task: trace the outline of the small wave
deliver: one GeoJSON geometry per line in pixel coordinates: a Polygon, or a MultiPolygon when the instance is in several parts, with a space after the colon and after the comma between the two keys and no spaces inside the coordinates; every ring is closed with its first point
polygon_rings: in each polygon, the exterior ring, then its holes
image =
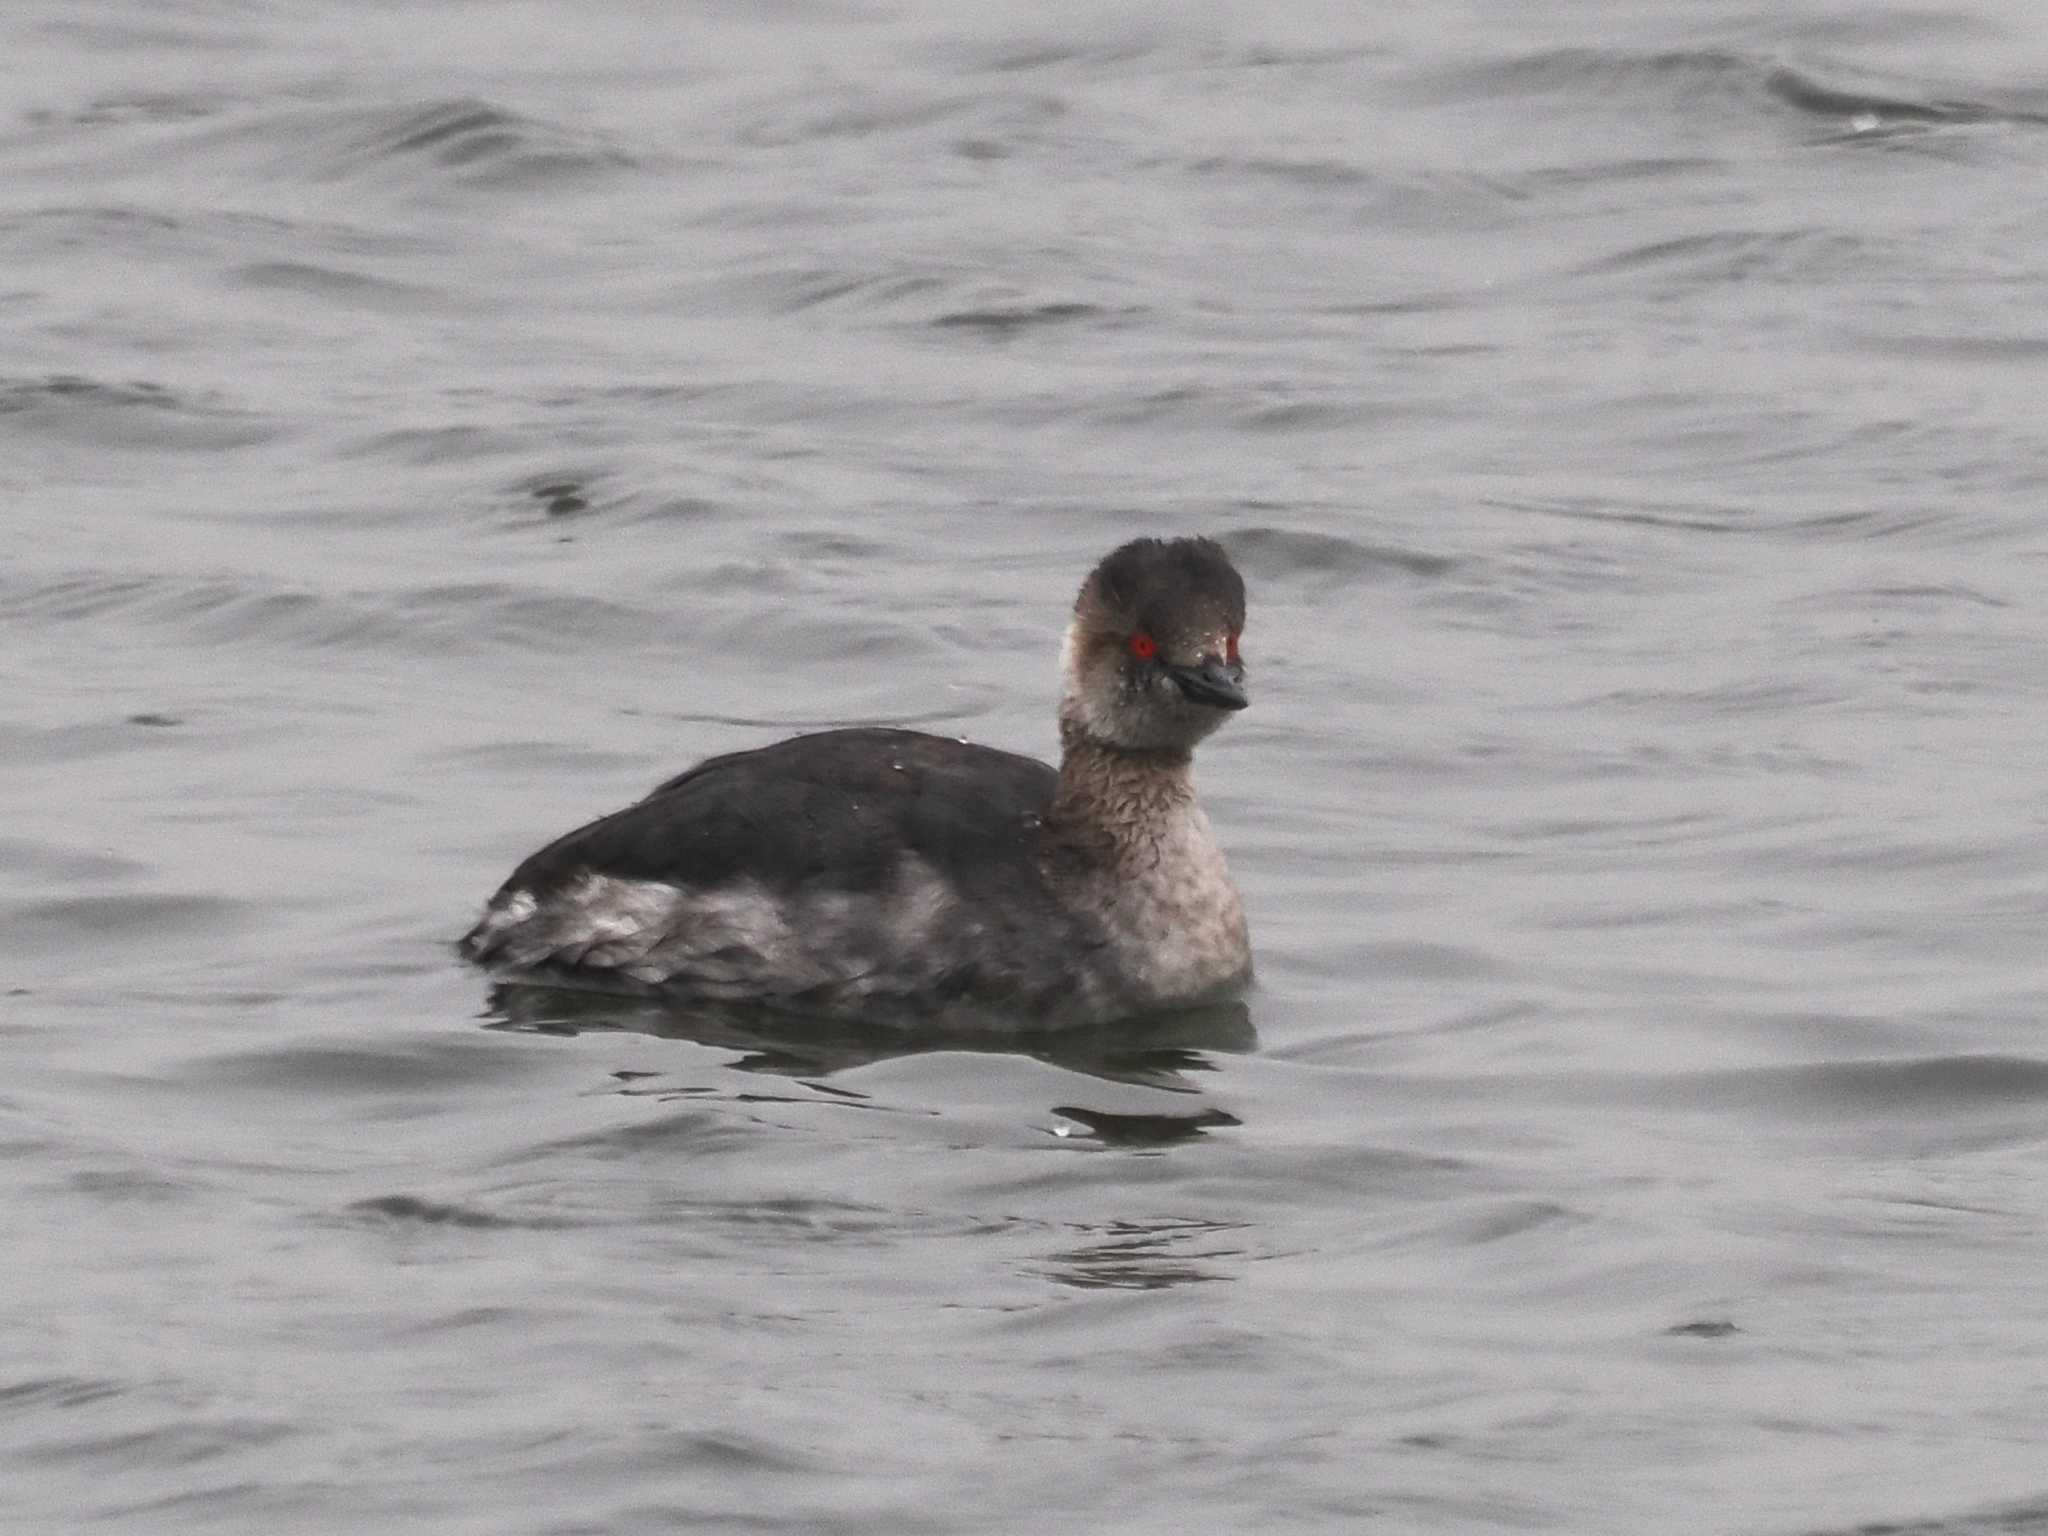
{"type": "Polygon", "coordinates": [[[1945,357],[1967,364],[2015,364],[2030,371],[2039,369],[2048,356],[2048,334],[1936,334],[1902,331],[1848,333],[1846,338],[1858,347],[1890,357],[1920,362],[1945,357]]]}
{"type": "Polygon", "coordinates": [[[562,1217],[506,1216],[459,1203],[434,1200],[407,1194],[393,1194],[356,1200],[348,1208],[351,1212],[392,1222],[411,1223],[426,1226],[478,1230],[508,1229],[549,1230],[565,1228],[578,1224],[562,1217]]]}
{"type": "Polygon", "coordinates": [[[423,160],[468,179],[499,183],[630,169],[637,162],[622,149],[567,128],[519,115],[480,101],[457,101],[420,108],[377,127],[362,141],[365,154],[388,161],[423,160]]]}
{"type": "Polygon", "coordinates": [[[1027,330],[1127,316],[1135,311],[1113,311],[1090,303],[1071,301],[1015,306],[997,306],[946,312],[929,321],[933,328],[970,331],[994,340],[1007,340],[1027,330]]]}
{"type": "Polygon", "coordinates": [[[4,236],[11,252],[21,256],[51,256],[86,250],[124,249],[154,255],[164,238],[177,235],[186,229],[186,220],[160,210],[125,204],[62,205],[12,211],[0,216],[0,236],[4,236]]]}
{"type": "Polygon", "coordinates": [[[386,620],[378,627],[394,637],[403,632],[408,644],[432,632],[525,649],[559,651],[567,640],[606,651],[646,639],[651,632],[672,633],[671,619],[592,595],[518,588],[500,582],[429,586],[397,594],[386,600],[386,620]]]}
{"type": "Polygon", "coordinates": [[[319,179],[429,179],[469,186],[501,188],[586,180],[636,168],[641,158],[591,132],[521,114],[479,99],[463,99],[344,111],[323,120],[259,126],[250,132],[284,131],[304,141],[304,148],[292,157],[292,168],[319,179]]]}
{"type": "Polygon", "coordinates": [[[1362,165],[1329,159],[1307,158],[1300,159],[1272,156],[1206,156],[1187,162],[1187,169],[1201,175],[1215,175],[1234,181],[1244,178],[1278,181],[1317,190],[1377,185],[1383,180],[1383,173],[1362,165]]]}
{"type": "Polygon", "coordinates": [[[111,881],[132,878],[146,872],[149,865],[105,850],[75,847],[12,835],[0,835],[0,866],[16,876],[31,874],[38,886],[111,881]]]}
{"type": "Polygon", "coordinates": [[[751,309],[773,314],[791,315],[828,307],[860,313],[877,311],[946,292],[953,279],[941,272],[886,266],[867,269],[808,264],[778,265],[716,277],[688,288],[686,302],[691,309],[725,313],[737,309],[751,309]]]}
{"type": "Polygon", "coordinates": [[[218,115],[232,104],[230,97],[189,93],[140,91],[99,97],[84,107],[63,111],[40,109],[25,114],[24,121],[35,127],[78,127],[89,128],[137,123],[147,124],[182,123],[218,115]]]}
{"type": "MultiPolygon", "coordinates": [[[[1709,502],[1662,502],[1649,499],[1622,501],[1591,495],[1572,499],[1482,498],[1480,505],[1573,521],[1620,524],[1683,534],[1698,533],[1841,538],[1860,540],[1889,538],[1936,529],[1953,536],[1954,518],[1938,511],[1891,507],[1829,511],[1802,515],[1770,515],[1761,507],[1709,502]]],[[[1817,453],[1829,446],[1825,442],[1812,450],[1817,453]]]]}
{"type": "Polygon", "coordinates": [[[1734,1322],[1723,1319],[1702,1319],[1673,1325],[1663,1330],[1667,1336],[1709,1339],[1719,1339],[1734,1336],[1741,1331],[1734,1322]]]}
{"type": "Polygon", "coordinates": [[[382,1049],[354,1043],[295,1042],[271,1047],[212,1055],[189,1062],[180,1069],[181,1077],[208,1085],[268,1088],[283,1086],[306,1092],[344,1094],[408,1093],[454,1088],[520,1076],[539,1066],[538,1059],[504,1045],[479,1045],[466,1033],[455,1039],[382,1049]]]}
{"type": "Polygon", "coordinates": [[[589,512],[598,496],[587,477],[572,474],[529,477],[514,488],[515,494],[537,505],[546,516],[555,518],[572,516],[589,512]]]}
{"type": "MultiPolygon", "coordinates": [[[[417,264],[424,244],[417,236],[358,223],[221,208],[166,210],[124,202],[49,205],[0,215],[0,246],[11,259],[65,262],[86,251],[102,258],[118,253],[128,260],[166,269],[223,269],[239,273],[249,285],[347,296],[350,290],[411,295],[414,308],[427,295],[447,302],[448,291],[428,285],[395,282],[378,276],[374,264],[417,264]],[[306,261],[307,251],[327,252],[328,265],[306,261]]],[[[209,397],[176,400],[189,407],[220,409],[220,402],[209,397]]]]}
{"type": "Polygon", "coordinates": [[[2038,111],[1935,96],[1921,98],[1882,91],[1833,86],[1797,69],[1779,65],[1764,72],[1763,87],[1770,97],[1803,113],[1845,122],[1861,131],[1914,125],[1998,123],[2048,127],[2048,115],[2038,111]]]}
{"type": "Polygon", "coordinates": [[[1762,63],[1735,51],[1707,49],[1634,52],[1608,48],[1560,47],[1480,63],[1420,70],[1408,80],[1411,92],[1422,99],[1497,99],[1501,96],[1594,93],[1612,98],[1617,89],[1635,88],[1646,92],[1698,94],[1704,91],[1737,92],[1761,75],[1762,63]]]}
{"type": "MultiPolygon", "coordinates": [[[[243,176],[295,185],[339,181],[388,186],[400,191],[445,188],[499,190],[542,189],[600,181],[652,162],[591,129],[529,116],[486,101],[459,98],[360,106],[288,106],[214,114],[181,128],[111,130],[105,143],[76,128],[61,136],[58,153],[81,155],[71,173],[76,181],[125,169],[159,180],[181,164],[211,178],[235,170],[243,176]]],[[[265,215],[217,214],[199,217],[261,222],[265,215]]],[[[295,244],[280,251],[285,256],[304,247],[295,244]]],[[[246,246],[230,255],[248,256],[246,246]]]]}
{"type": "Polygon", "coordinates": [[[1213,433],[1221,430],[1260,436],[1285,436],[1364,431],[1382,423],[1383,415],[1369,396],[1354,392],[1300,393],[1286,384],[1248,385],[1204,382],[1149,384],[1082,401],[1065,391],[996,402],[987,409],[994,419],[1037,426],[1050,422],[1082,422],[1109,429],[1148,428],[1163,432],[1213,433]]]}
{"type": "Polygon", "coordinates": [[[1608,48],[1564,47],[1469,67],[1422,73],[1410,83],[1424,97],[1497,98],[1503,95],[1595,95],[1608,99],[1638,95],[1665,107],[1692,110],[1752,107],[1759,103],[1787,108],[1807,119],[1824,119],[1856,134],[1950,125],[2003,124],[2048,127],[2048,114],[2029,102],[2000,102],[1954,95],[1902,82],[1832,83],[1822,77],[1820,65],[1794,66],[1768,56],[1723,49],[1689,49],[1636,52],[1608,48]]]}
{"type": "Polygon", "coordinates": [[[1204,155],[1191,158],[1163,156],[1143,162],[1147,166],[1177,167],[1189,175],[1234,186],[1247,182],[1265,182],[1280,193],[1297,192],[1319,208],[1338,195],[1354,210],[1352,216],[1378,228],[1412,227],[1440,231],[1448,224],[1477,230],[1499,228],[1504,220],[1525,217],[1525,206],[1543,191],[1544,175],[1519,175],[1463,169],[1398,170],[1327,158],[1274,155],[1204,155]]]}
{"type": "Polygon", "coordinates": [[[1595,496],[1583,496],[1569,500],[1486,498],[1481,504],[1501,509],[1572,520],[1621,524],[1678,532],[1734,533],[1755,531],[1758,526],[1753,509],[1714,503],[1658,502],[1646,498],[1617,501],[1595,496]]]}
{"type": "Polygon", "coordinates": [[[941,67],[954,72],[1017,75],[1067,70],[1076,65],[1084,68],[1126,65],[1158,50],[1163,39],[1154,29],[1132,19],[1137,13],[1104,11],[1102,17],[1113,19],[1062,28],[1056,35],[1022,36],[966,44],[946,43],[928,50],[941,67]]]}
{"type": "Polygon", "coordinates": [[[1222,540],[1232,555],[1261,577],[1327,586],[1384,578],[1392,573],[1432,580],[1449,574],[1458,563],[1450,558],[1373,542],[1308,531],[1267,526],[1256,526],[1233,531],[1222,540]]]}
{"type": "Polygon", "coordinates": [[[1605,160],[1593,159],[1565,166],[1551,166],[1525,172],[1515,177],[1513,183],[1534,196],[1556,190],[1604,184],[1691,178],[1715,168],[1719,162],[1706,155],[1631,156],[1605,160]]]}
{"type": "Polygon", "coordinates": [[[1943,1516],[1891,1519],[1845,1527],[1810,1528],[1805,1536],[2048,1536],[2048,1498],[2044,1498],[1943,1516]]]}
{"type": "Polygon", "coordinates": [[[610,602],[598,596],[534,590],[503,583],[439,584],[390,592],[319,592],[265,585],[246,577],[143,576],[93,573],[56,576],[15,586],[0,583],[0,617],[48,623],[89,621],[116,613],[172,631],[191,643],[234,645],[257,643],[295,645],[313,649],[393,650],[405,654],[445,654],[452,648],[505,646],[552,652],[583,643],[607,651],[674,630],[681,618],[610,602]]]}
{"type": "Polygon", "coordinates": [[[1765,278],[1811,281],[1866,276],[1874,267],[1908,264],[1888,259],[1892,253],[1868,238],[1831,229],[1764,231],[1721,231],[1655,240],[1587,261],[1576,269],[1576,276],[1632,275],[1648,272],[1671,273],[1691,283],[1736,282],[1765,278]]]}
{"type": "Polygon", "coordinates": [[[1836,589],[1808,596],[1795,606],[1827,612],[1847,612],[1866,618],[1889,611],[1937,611],[1957,606],[2004,610],[2013,606],[2013,601],[1962,583],[1912,583],[1908,582],[1836,589]]]}
{"type": "Polygon", "coordinates": [[[108,1378],[58,1376],[32,1378],[0,1384],[0,1414],[74,1408],[121,1395],[131,1389],[128,1384],[108,1378]]]}
{"type": "Polygon", "coordinates": [[[0,433],[28,435],[85,443],[97,448],[114,447],[199,451],[228,449],[262,443],[277,436],[281,428],[262,417],[228,407],[217,399],[192,396],[162,384],[146,381],[110,382],[78,375],[59,374],[33,378],[0,379],[0,433]]]}
{"type": "Polygon", "coordinates": [[[235,280],[250,288],[283,291],[343,304],[349,307],[395,313],[411,313],[445,304],[450,295],[422,284],[401,282],[339,267],[297,260],[251,262],[236,269],[235,280]]]}
{"type": "Polygon", "coordinates": [[[1805,1117],[1817,1108],[1858,1119],[1877,1114],[1889,1123],[1925,1129],[1927,1121],[1914,1116],[1944,1116],[2048,1103],[2048,1061],[2014,1055],[1957,1053],[1951,1054],[1806,1063],[1706,1072],[1656,1080],[1660,1090],[1682,1098],[1697,1096],[1711,1102],[1727,1101],[1749,1107],[1774,1100],[1805,1117]]]}
{"type": "Polygon", "coordinates": [[[201,934],[215,937],[252,916],[247,904],[227,898],[194,894],[122,893],[73,896],[16,905],[7,914],[7,926],[16,937],[33,934],[39,949],[57,943],[100,948],[112,939],[125,943],[150,944],[177,941],[201,934]]]}
{"type": "MultiPolygon", "coordinates": [[[[1115,1112],[1072,1105],[1055,1105],[1054,1113],[1085,1129],[1086,1136],[1108,1147],[1157,1147],[1195,1140],[1214,1129],[1237,1127],[1244,1122],[1223,1109],[1210,1107],[1183,1114],[1115,1112]]],[[[1073,1134],[1064,1127],[1055,1133],[1065,1137],[1073,1134]]]]}
{"type": "MultiPolygon", "coordinates": [[[[720,516],[728,510],[723,503],[699,496],[652,493],[626,484],[615,470],[592,465],[558,466],[529,472],[506,481],[496,491],[491,502],[508,526],[530,528],[553,522],[622,517],[638,522],[694,524],[720,516]]],[[[445,458],[476,458],[474,440],[452,429],[448,434],[392,434],[350,445],[352,455],[390,454],[411,462],[435,462],[445,458]]]]}
{"type": "Polygon", "coordinates": [[[1088,1231],[1089,1241],[1048,1254],[1043,1264],[1051,1278],[1077,1290],[1151,1290],[1234,1279],[1232,1272],[1214,1261],[1240,1260],[1246,1255],[1238,1234],[1249,1230],[1244,1224],[1182,1219],[1116,1222],[1088,1231]]]}
{"type": "Polygon", "coordinates": [[[74,375],[54,375],[39,380],[0,382],[0,414],[12,414],[31,410],[49,401],[78,402],[107,407],[139,407],[164,410],[180,408],[179,399],[165,386],[139,381],[126,384],[106,383],[74,375]]]}
{"type": "MultiPolygon", "coordinates": [[[[47,1440],[34,1447],[33,1458],[40,1463],[100,1462],[128,1473],[143,1467],[186,1468],[281,1440],[299,1432],[298,1427],[277,1421],[252,1418],[202,1418],[180,1409],[150,1427],[47,1440]]],[[[190,1496],[182,1494],[151,1503],[162,1508],[190,1496]]]]}
{"type": "Polygon", "coordinates": [[[1533,1231],[1559,1225],[1572,1226],[1585,1225],[1589,1217],[1555,1201],[1536,1199],[1513,1199],[1483,1204],[1479,1209],[1462,1214],[1448,1230],[1455,1240],[1467,1245],[1482,1246],[1511,1240],[1533,1231]]]}
{"type": "Polygon", "coordinates": [[[174,18],[170,6],[124,14],[117,12],[102,15],[83,8],[67,8],[49,13],[49,19],[42,24],[51,35],[77,40],[97,52],[109,54],[134,53],[149,55],[153,66],[161,67],[163,58],[183,50],[216,54],[238,53],[249,48],[248,34],[193,18],[174,18]]]}
{"type": "Polygon", "coordinates": [[[816,271],[809,273],[791,273],[767,283],[777,313],[794,313],[830,305],[859,309],[879,309],[941,290],[944,281],[937,276],[915,272],[856,273],[816,271]]]}
{"type": "Polygon", "coordinates": [[[821,140],[865,138],[911,132],[968,121],[976,125],[975,143],[988,140],[1003,144],[1063,117],[1067,107],[1055,96],[1012,92],[948,94],[911,98],[901,94],[846,90],[832,100],[761,114],[734,135],[740,145],[756,149],[784,148],[821,140]]]}
{"type": "Polygon", "coordinates": [[[402,427],[373,431],[343,440],[337,451],[342,458],[377,460],[425,468],[443,464],[468,464],[532,447],[530,438],[509,430],[473,424],[402,427]]]}
{"type": "Polygon", "coordinates": [[[195,1195],[198,1186],[189,1181],[168,1177],[156,1167],[100,1168],[78,1170],[65,1179],[68,1190],[105,1202],[127,1206],[183,1203],[195,1195]]]}

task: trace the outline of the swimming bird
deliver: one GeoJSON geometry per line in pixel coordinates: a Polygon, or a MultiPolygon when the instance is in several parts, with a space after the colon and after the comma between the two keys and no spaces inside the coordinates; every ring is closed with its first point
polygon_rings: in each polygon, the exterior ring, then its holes
{"type": "Polygon", "coordinates": [[[1192,781],[1192,749],[1247,702],[1240,638],[1245,618],[1245,585],[1221,546],[1206,538],[1136,539],[1102,558],[1080,587],[1060,651],[1059,765],[920,731],[881,727],[826,730],[702,761],[629,806],[563,835],[522,861],[459,945],[471,960],[541,981],[658,991],[677,1000],[751,1004],[833,1019],[990,1032],[1021,1032],[1105,1022],[1225,999],[1249,981],[1252,960],[1244,908],[1192,781]]]}

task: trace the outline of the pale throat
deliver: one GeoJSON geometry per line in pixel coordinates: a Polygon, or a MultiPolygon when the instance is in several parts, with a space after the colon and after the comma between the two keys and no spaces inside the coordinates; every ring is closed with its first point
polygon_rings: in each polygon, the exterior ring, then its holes
{"type": "Polygon", "coordinates": [[[1063,715],[1067,705],[1078,698],[1080,690],[1080,665],[1081,649],[1080,622],[1077,616],[1069,621],[1063,633],[1059,657],[1060,697],[1063,715]]]}
{"type": "Polygon", "coordinates": [[[1060,653],[1060,694],[1058,712],[1063,747],[1071,749],[1076,739],[1104,742],[1112,738],[1114,722],[1101,717],[1105,702],[1090,696],[1082,673],[1085,648],[1078,615],[1068,623],[1063,635],[1060,653]]]}
{"type": "Polygon", "coordinates": [[[1184,750],[1146,751],[1119,746],[1113,741],[1114,720],[1097,720],[1095,711],[1104,705],[1080,685],[1078,657],[1081,649],[1071,626],[1062,651],[1062,690],[1059,717],[1062,752],[1053,814],[1056,819],[1095,826],[1111,833],[1112,841],[1126,852],[1151,843],[1195,806],[1191,753],[1184,750]]]}

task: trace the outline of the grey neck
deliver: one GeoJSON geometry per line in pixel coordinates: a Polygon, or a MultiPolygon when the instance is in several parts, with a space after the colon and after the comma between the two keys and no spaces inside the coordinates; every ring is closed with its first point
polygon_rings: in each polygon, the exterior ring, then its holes
{"type": "Polygon", "coordinates": [[[1052,817],[1071,827],[1089,827],[1105,833],[1122,848],[1147,840],[1147,832],[1181,807],[1193,802],[1192,754],[1186,750],[1132,750],[1109,745],[1090,735],[1071,719],[1061,720],[1062,758],[1052,817]]]}

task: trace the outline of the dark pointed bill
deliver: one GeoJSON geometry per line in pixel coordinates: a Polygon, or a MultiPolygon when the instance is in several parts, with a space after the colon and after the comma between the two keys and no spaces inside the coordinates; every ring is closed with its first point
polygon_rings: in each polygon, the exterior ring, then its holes
{"type": "Polygon", "coordinates": [[[1237,710],[1247,707],[1248,700],[1242,686],[1242,668],[1231,668],[1219,658],[1210,656],[1194,666],[1173,666],[1166,669],[1188,700],[1222,709],[1237,710]]]}

